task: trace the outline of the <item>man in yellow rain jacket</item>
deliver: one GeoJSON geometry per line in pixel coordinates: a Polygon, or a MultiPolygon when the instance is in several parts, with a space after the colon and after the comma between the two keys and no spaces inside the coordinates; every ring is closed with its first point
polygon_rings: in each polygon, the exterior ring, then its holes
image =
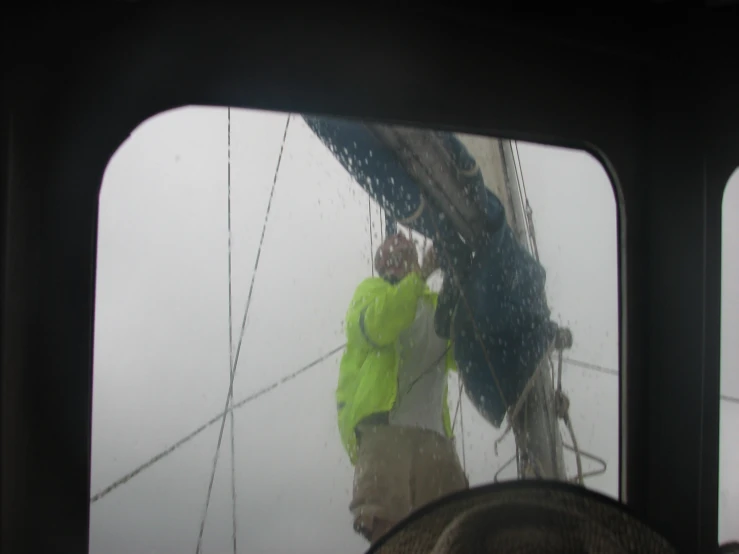
{"type": "Polygon", "coordinates": [[[443,495],[466,488],[468,483],[455,449],[447,400],[447,371],[455,369],[451,343],[437,336],[434,327],[434,314],[438,297],[426,286],[426,280],[436,267],[433,249],[425,255],[423,269],[419,265],[415,245],[401,233],[387,238],[378,249],[375,258],[375,267],[380,277],[365,279],[356,290],[346,316],[347,346],[342,358],[336,394],[339,430],[343,444],[355,469],[353,496],[350,506],[356,531],[373,543],[391,527],[413,510],[443,495]]]}

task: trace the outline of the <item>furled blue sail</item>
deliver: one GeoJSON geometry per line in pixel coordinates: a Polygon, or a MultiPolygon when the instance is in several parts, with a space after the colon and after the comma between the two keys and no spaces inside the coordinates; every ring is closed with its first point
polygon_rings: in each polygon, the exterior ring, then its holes
{"type": "Polygon", "coordinates": [[[444,132],[380,125],[334,118],[304,116],[306,123],[356,181],[386,211],[388,222],[397,221],[433,240],[445,275],[437,316],[437,331],[453,338],[455,358],[469,399],[486,420],[499,428],[508,407],[514,404],[555,336],[557,326],[551,321],[545,293],[545,270],[517,240],[506,220],[504,208],[499,198],[486,187],[476,161],[456,135],[444,132]],[[461,284],[460,290],[454,286],[455,276],[461,284]]]}

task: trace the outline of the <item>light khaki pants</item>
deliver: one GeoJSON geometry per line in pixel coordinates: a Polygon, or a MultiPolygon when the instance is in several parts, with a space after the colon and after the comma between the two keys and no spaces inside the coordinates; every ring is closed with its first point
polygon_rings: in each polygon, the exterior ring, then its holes
{"type": "Polygon", "coordinates": [[[354,529],[371,541],[375,525],[395,524],[418,508],[447,494],[468,488],[468,482],[456,452],[454,444],[451,440],[432,431],[418,428],[393,426],[385,424],[360,423],[357,428],[358,444],[358,457],[355,469],[352,500],[349,507],[354,517],[354,529]]]}

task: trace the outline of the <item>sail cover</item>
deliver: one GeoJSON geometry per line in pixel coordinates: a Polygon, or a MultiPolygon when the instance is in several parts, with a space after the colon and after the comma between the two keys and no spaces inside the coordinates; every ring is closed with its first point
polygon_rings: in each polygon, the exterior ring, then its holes
{"type": "Polygon", "coordinates": [[[477,163],[459,138],[452,133],[323,117],[304,116],[306,123],[354,179],[381,207],[388,217],[433,240],[446,277],[439,304],[451,308],[449,335],[454,339],[454,353],[468,398],[484,418],[496,427],[500,426],[508,407],[514,404],[555,336],[557,325],[551,321],[545,294],[545,270],[517,240],[507,221],[501,201],[485,184],[477,163]]]}

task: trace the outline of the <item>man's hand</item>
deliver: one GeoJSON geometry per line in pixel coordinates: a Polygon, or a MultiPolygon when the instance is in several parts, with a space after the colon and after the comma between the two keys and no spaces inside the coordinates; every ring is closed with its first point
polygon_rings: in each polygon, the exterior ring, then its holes
{"type": "Polygon", "coordinates": [[[424,254],[423,259],[421,270],[421,275],[424,280],[428,279],[430,276],[439,266],[434,247],[433,245],[428,248],[424,254]]]}

